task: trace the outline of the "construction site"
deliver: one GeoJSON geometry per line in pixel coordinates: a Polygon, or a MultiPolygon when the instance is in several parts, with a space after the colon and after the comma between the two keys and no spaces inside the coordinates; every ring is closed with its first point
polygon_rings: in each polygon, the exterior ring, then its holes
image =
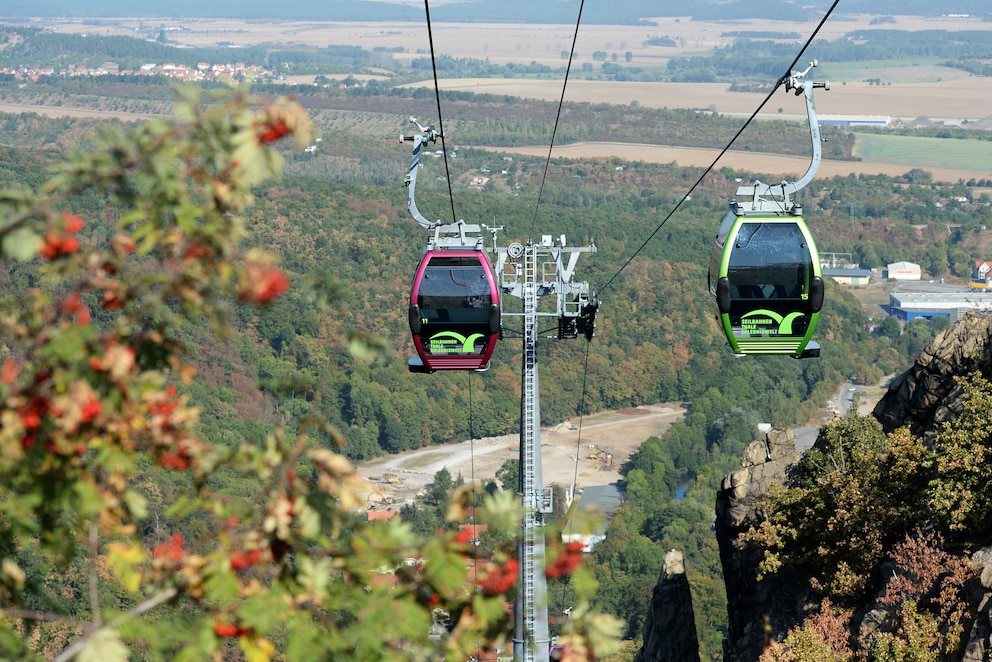
{"type": "MultiPolygon", "coordinates": [[[[669,426],[685,414],[682,403],[665,403],[608,412],[585,417],[581,424],[571,420],[541,430],[542,471],[545,483],[561,485],[569,495],[578,494],[586,487],[615,484],[620,480],[623,465],[647,438],[662,435],[669,426]]],[[[374,460],[358,467],[359,474],[368,482],[367,504],[370,512],[398,511],[404,504],[419,497],[433,482],[435,473],[446,468],[453,477],[485,484],[494,479],[497,471],[506,461],[518,459],[520,435],[505,435],[440,446],[434,446],[374,460]]],[[[386,518],[383,514],[371,518],[386,518]]]]}

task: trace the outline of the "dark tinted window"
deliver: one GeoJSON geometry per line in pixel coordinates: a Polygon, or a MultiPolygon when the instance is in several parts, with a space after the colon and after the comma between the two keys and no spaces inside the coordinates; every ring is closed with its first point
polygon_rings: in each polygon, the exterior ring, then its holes
{"type": "Polygon", "coordinates": [[[423,314],[430,317],[428,310],[447,311],[440,321],[459,323],[469,323],[486,324],[489,318],[489,306],[493,300],[485,270],[478,261],[467,258],[445,258],[446,264],[435,264],[436,260],[432,260],[425,271],[418,293],[418,303],[423,314]],[[465,259],[469,264],[464,266],[450,262],[465,259]]]}
{"type": "Polygon", "coordinates": [[[735,239],[728,267],[728,279],[731,285],[733,299],[802,299],[807,293],[811,272],[811,254],[803,236],[797,225],[790,223],[743,223],[735,239]]]}

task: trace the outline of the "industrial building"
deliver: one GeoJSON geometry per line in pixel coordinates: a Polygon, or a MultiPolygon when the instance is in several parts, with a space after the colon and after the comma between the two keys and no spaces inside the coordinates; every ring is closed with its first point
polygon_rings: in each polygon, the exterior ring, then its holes
{"type": "Polygon", "coordinates": [[[865,286],[869,284],[872,274],[871,269],[849,268],[822,268],[822,275],[831,278],[840,284],[854,286],[865,286]]]}
{"type": "Polygon", "coordinates": [[[878,126],[882,127],[887,126],[891,123],[891,116],[849,115],[827,115],[818,115],[818,122],[822,125],[827,125],[848,127],[853,126],[878,126]]]}
{"type": "Polygon", "coordinates": [[[922,273],[920,265],[913,263],[903,261],[888,264],[884,278],[898,280],[907,280],[918,281],[922,279],[922,273]]]}
{"type": "Polygon", "coordinates": [[[905,322],[920,317],[930,319],[934,317],[947,317],[953,323],[970,311],[986,315],[992,313],[992,291],[970,290],[963,289],[959,291],[935,292],[894,292],[889,295],[890,313],[905,322]]]}

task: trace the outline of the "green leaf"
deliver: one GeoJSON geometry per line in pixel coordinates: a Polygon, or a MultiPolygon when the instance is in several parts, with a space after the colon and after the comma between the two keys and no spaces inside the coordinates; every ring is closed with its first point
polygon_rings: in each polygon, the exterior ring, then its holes
{"type": "Polygon", "coordinates": [[[378,355],[387,351],[389,347],[384,340],[371,334],[364,332],[355,332],[349,335],[349,350],[355,358],[363,361],[370,362],[374,360],[378,355]]]}
{"type": "Polygon", "coordinates": [[[148,501],[141,493],[134,490],[128,489],[122,494],[122,498],[131,514],[135,519],[142,520],[148,516],[148,501]]]}
{"type": "Polygon", "coordinates": [[[274,645],[266,639],[261,637],[240,637],[239,642],[240,646],[245,655],[247,662],[269,662],[276,651],[274,645]]]}
{"type": "Polygon", "coordinates": [[[142,577],[140,572],[135,571],[137,567],[146,560],[146,555],[140,547],[119,542],[110,542],[107,547],[107,551],[109,562],[115,573],[127,590],[135,593],[139,590],[142,577]]]}
{"type": "Polygon", "coordinates": [[[239,584],[237,579],[230,570],[218,570],[215,562],[208,570],[217,571],[205,581],[204,586],[209,600],[223,606],[231,604],[238,598],[239,592],[239,584]]]}
{"type": "Polygon", "coordinates": [[[80,662],[128,662],[128,649],[121,641],[116,631],[108,628],[102,628],[91,636],[76,659],[80,662]]]}
{"type": "Polygon", "coordinates": [[[333,565],[331,560],[326,558],[314,559],[308,556],[301,556],[298,561],[299,565],[297,580],[301,586],[315,603],[321,604],[326,595],[328,586],[333,572],[333,565]]]}
{"type": "Polygon", "coordinates": [[[296,514],[302,534],[309,538],[314,538],[321,533],[321,521],[319,512],[304,502],[303,507],[293,509],[298,511],[296,514]]]}
{"type": "Polygon", "coordinates": [[[102,496],[94,485],[87,482],[79,481],[72,486],[75,498],[74,508],[81,519],[87,519],[94,518],[99,515],[104,504],[102,496]]]}
{"type": "Polygon", "coordinates": [[[4,235],[2,241],[2,253],[7,256],[20,261],[28,261],[32,259],[36,256],[41,243],[40,238],[32,231],[26,228],[18,228],[4,235]]]}
{"type": "Polygon", "coordinates": [[[0,627],[0,655],[4,655],[11,659],[18,657],[21,651],[20,639],[16,636],[14,632],[3,627],[0,627]]]}

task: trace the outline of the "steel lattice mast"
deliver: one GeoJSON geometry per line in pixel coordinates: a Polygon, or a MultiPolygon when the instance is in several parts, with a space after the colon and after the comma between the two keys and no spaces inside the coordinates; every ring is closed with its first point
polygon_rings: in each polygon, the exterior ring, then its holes
{"type": "MultiPolygon", "coordinates": [[[[579,254],[596,251],[595,246],[567,247],[564,234],[556,246],[550,236],[543,237],[540,245],[515,243],[504,249],[496,247],[497,261],[496,273],[504,294],[521,298],[523,303],[523,329],[523,350],[519,488],[524,514],[518,539],[519,576],[515,613],[514,661],[543,660],[547,655],[550,643],[545,562],[544,516],[551,513],[553,508],[551,487],[543,484],[541,467],[540,404],[538,381],[538,320],[542,317],[557,317],[557,339],[576,338],[581,333],[591,340],[598,303],[590,300],[588,283],[572,283],[571,279],[579,254]],[[538,312],[539,297],[552,294],[557,298],[556,311],[538,312]]],[[[505,316],[516,314],[504,311],[505,316]]]]}

